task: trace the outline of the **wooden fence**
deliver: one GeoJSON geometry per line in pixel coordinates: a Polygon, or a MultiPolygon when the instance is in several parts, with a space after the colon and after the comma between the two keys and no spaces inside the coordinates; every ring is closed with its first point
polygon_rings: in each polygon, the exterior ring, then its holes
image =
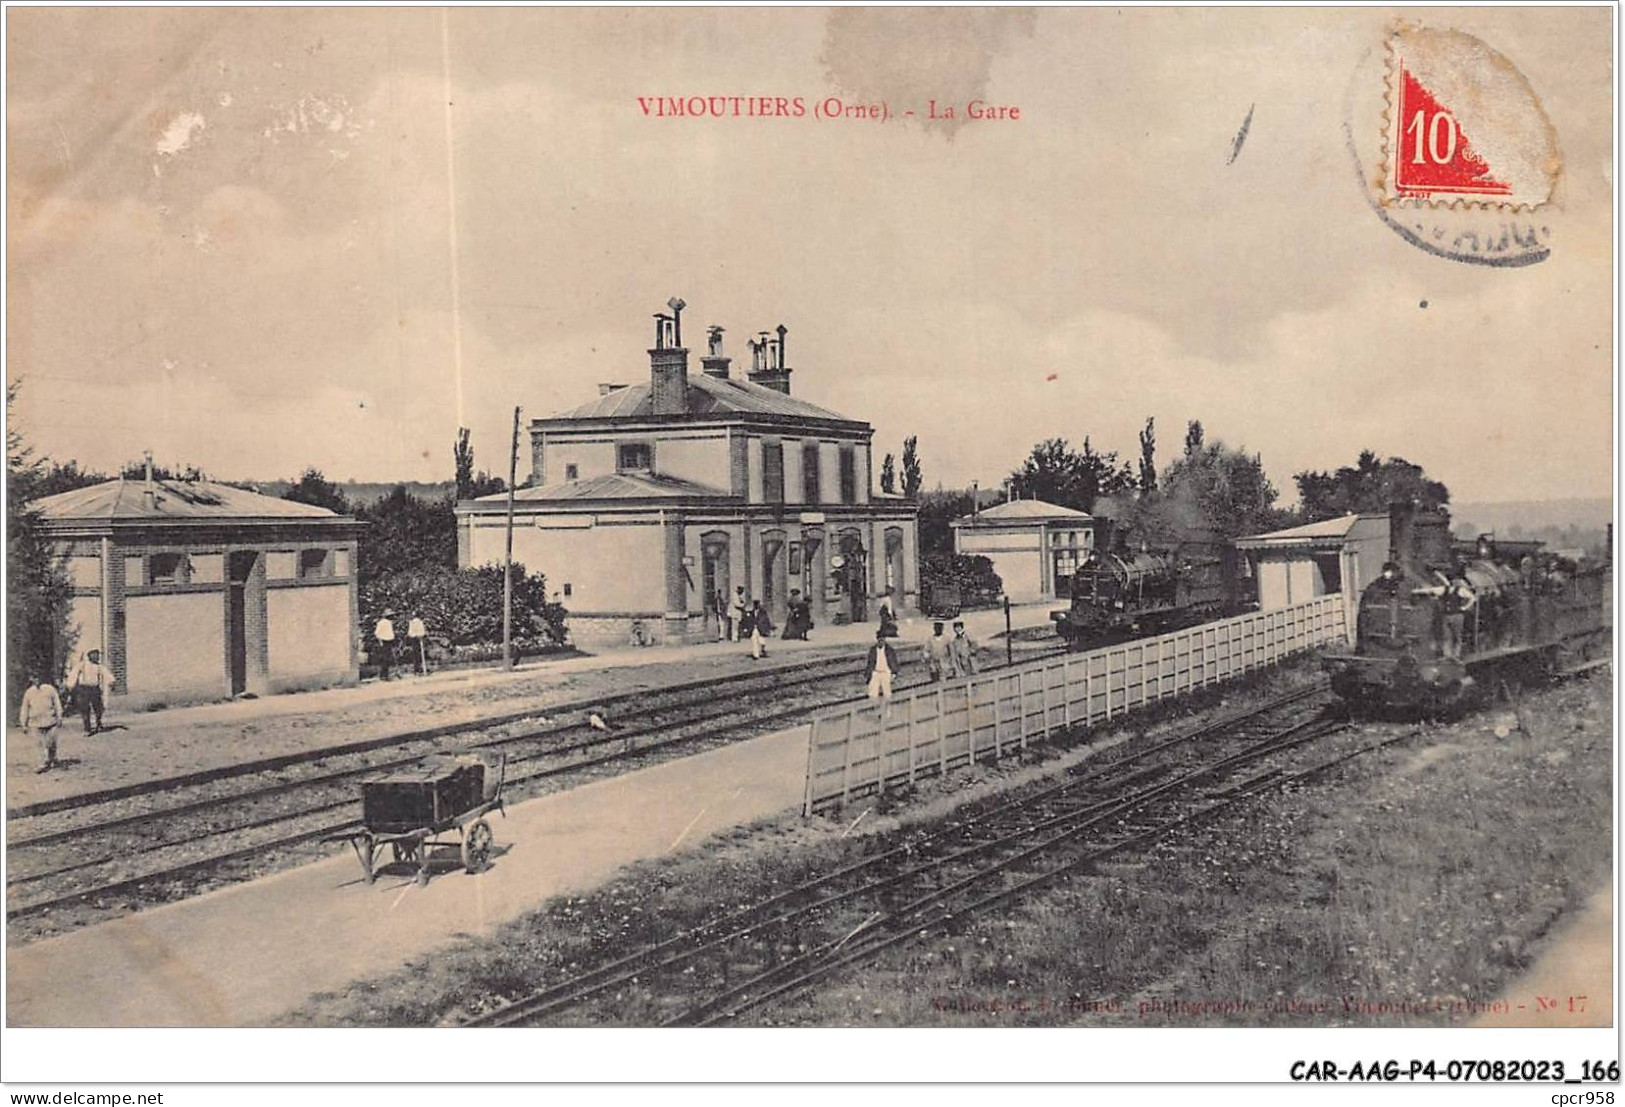
{"type": "Polygon", "coordinates": [[[883,718],[875,703],[862,703],[815,718],[809,728],[804,809],[805,813],[982,760],[994,759],[1060,732],[1110,720],[1144,705],[1245,674],[1322,643],[1344,640],[1346,617],[1340,594],[1330,594],[1284,609],[1249,614],[1115,646],[1027,663],[984,675],[925,686],[896,694],[883,718]]]}

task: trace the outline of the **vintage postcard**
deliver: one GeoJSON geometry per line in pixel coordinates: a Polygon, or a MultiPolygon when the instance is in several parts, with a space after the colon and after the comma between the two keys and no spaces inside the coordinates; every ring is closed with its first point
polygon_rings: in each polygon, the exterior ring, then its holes
{"type": "Polygon", "coordinates": [[[6,23],[7,622],[5,1080],[290,1080],[284,1038],[198,1036],[216,1028],[318,1029],[298,1079],[1140,1080],[1586,1084],[1619,1080],[1614,986],[1615,8],[1440,8],[7,8],[6,23]],[[869,1034],[837,1072],[796,1036],[673,1036],[673,1027],[1012,1029],[1068,1031],[900,1059],[869,1034]],[[360,1028],[466,1031],[387,1040],[412,1073],[356,1065],[360,1028]],[[531,1027],[535,1049],[484,1051],[475,1027],[531,1027]],[[606,1064],[603,1042],[638,1042],[637,1072],[606,1064]]]}

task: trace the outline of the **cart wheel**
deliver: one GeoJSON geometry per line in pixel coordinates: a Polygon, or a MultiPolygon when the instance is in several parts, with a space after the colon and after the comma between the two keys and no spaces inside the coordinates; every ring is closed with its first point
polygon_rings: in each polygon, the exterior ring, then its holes
{"type": "Polygon", "coordinates": [[[391,844],[394,861],[401,863],[412,863],[417,859],[418,847],[416,843],[398,841],[391,844]]]}
{"type": "Polygon", "coordinates": [[[475,821],[468,826],[462,839],[462,858],[466,871],[471,874],[481,872],[487,867],[494,835],[489,824],[484,818],[475,821]]]}

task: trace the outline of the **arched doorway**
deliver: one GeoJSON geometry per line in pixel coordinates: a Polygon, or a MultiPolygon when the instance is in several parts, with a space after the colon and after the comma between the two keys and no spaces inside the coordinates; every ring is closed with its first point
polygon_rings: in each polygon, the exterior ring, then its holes
{"type": "Polygon", "coordinates": [[[727,605],[732,595],[730,572],[729,535],[722,531],[710,531],[701,535],[702,586],[706,629],[719,637],[726,628],[727,605]]]}
{"type": "Polygon", "coordinates": [[[901,527],[888,527],[884,532],[885,554],[883,590],[892,597],[892,607],[894,615],[899,615],[906,596],[906,579],[904,557],[904,533],[901,527]]]}
{"type": "Polygon", "coordinates": [[[836,591],[851,622],[863,622],[867,620],[868,577],[867,552],[863,546],[861,532],[855,529],[840,531],[838,538],[838,547],[841,564],[834,566],[836,591]]]}

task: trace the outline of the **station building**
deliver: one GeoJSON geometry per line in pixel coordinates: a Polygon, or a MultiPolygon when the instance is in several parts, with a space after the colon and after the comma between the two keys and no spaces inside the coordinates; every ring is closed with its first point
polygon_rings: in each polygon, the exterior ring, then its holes
{"type": "MultiPolygon", "coordinates": [[[[691,374],[681,332],[682,301],[673,299],[670,314],[659,314],[645,382],[601,385],[598,399],[529,425],[531,474],[514,498],[513,557],[528,570],[546,573],[549,589],[568,610],[571,633],[578,641],[683,643],[716,637],[716,596],[730,603],[738,586],[766,606],[781,629],[792,587],[809,599],[815,625],[873,620],[888,593],[899,613],[918,606],[916,505],[871,491],[871,426],[792,396],[783,325],[750,341],[752,367],[741,379],[722,350],[723,328],[711,326],[701,374],[691,374]]],[[[458,553],[462,567],[503,562],[507,495],[501,493],[458,504],[458,553]]]]}
{"type": "Polygon", "coordinates": [[[988,557],[1003,582],[1006,595],[1014,602],[1029,602],[1069,596],[1071,579],[1094,546],[1094,518],[1084,512],[1034,499],[1007,501],[953,520],[950,525],[954,535],[955,553],[988,557]]]}
{"type": "Polygon", "coordinates": [[[119,479],[38,499],[33,505],[65,563],[71,583],[76,656],[98,648],[114,676],[113,694],[133,705],[185,702],[352,683],[358,679],[356,552],[360,524],[352,517],[214,482],[119,479]]]}
{"type": "Polygon", "coordinates": [[[1278,610],[1323,595],[1341,592],[1351,636],[1356,623],[1358,601],[1365,588],[1378,576],[1389,555],[1390,529],[1388,513],[1346,515],[1287,529],[1237,539],[1236,546],[1252,561],[1259,587],[1260,611],[1278,610]]]}

